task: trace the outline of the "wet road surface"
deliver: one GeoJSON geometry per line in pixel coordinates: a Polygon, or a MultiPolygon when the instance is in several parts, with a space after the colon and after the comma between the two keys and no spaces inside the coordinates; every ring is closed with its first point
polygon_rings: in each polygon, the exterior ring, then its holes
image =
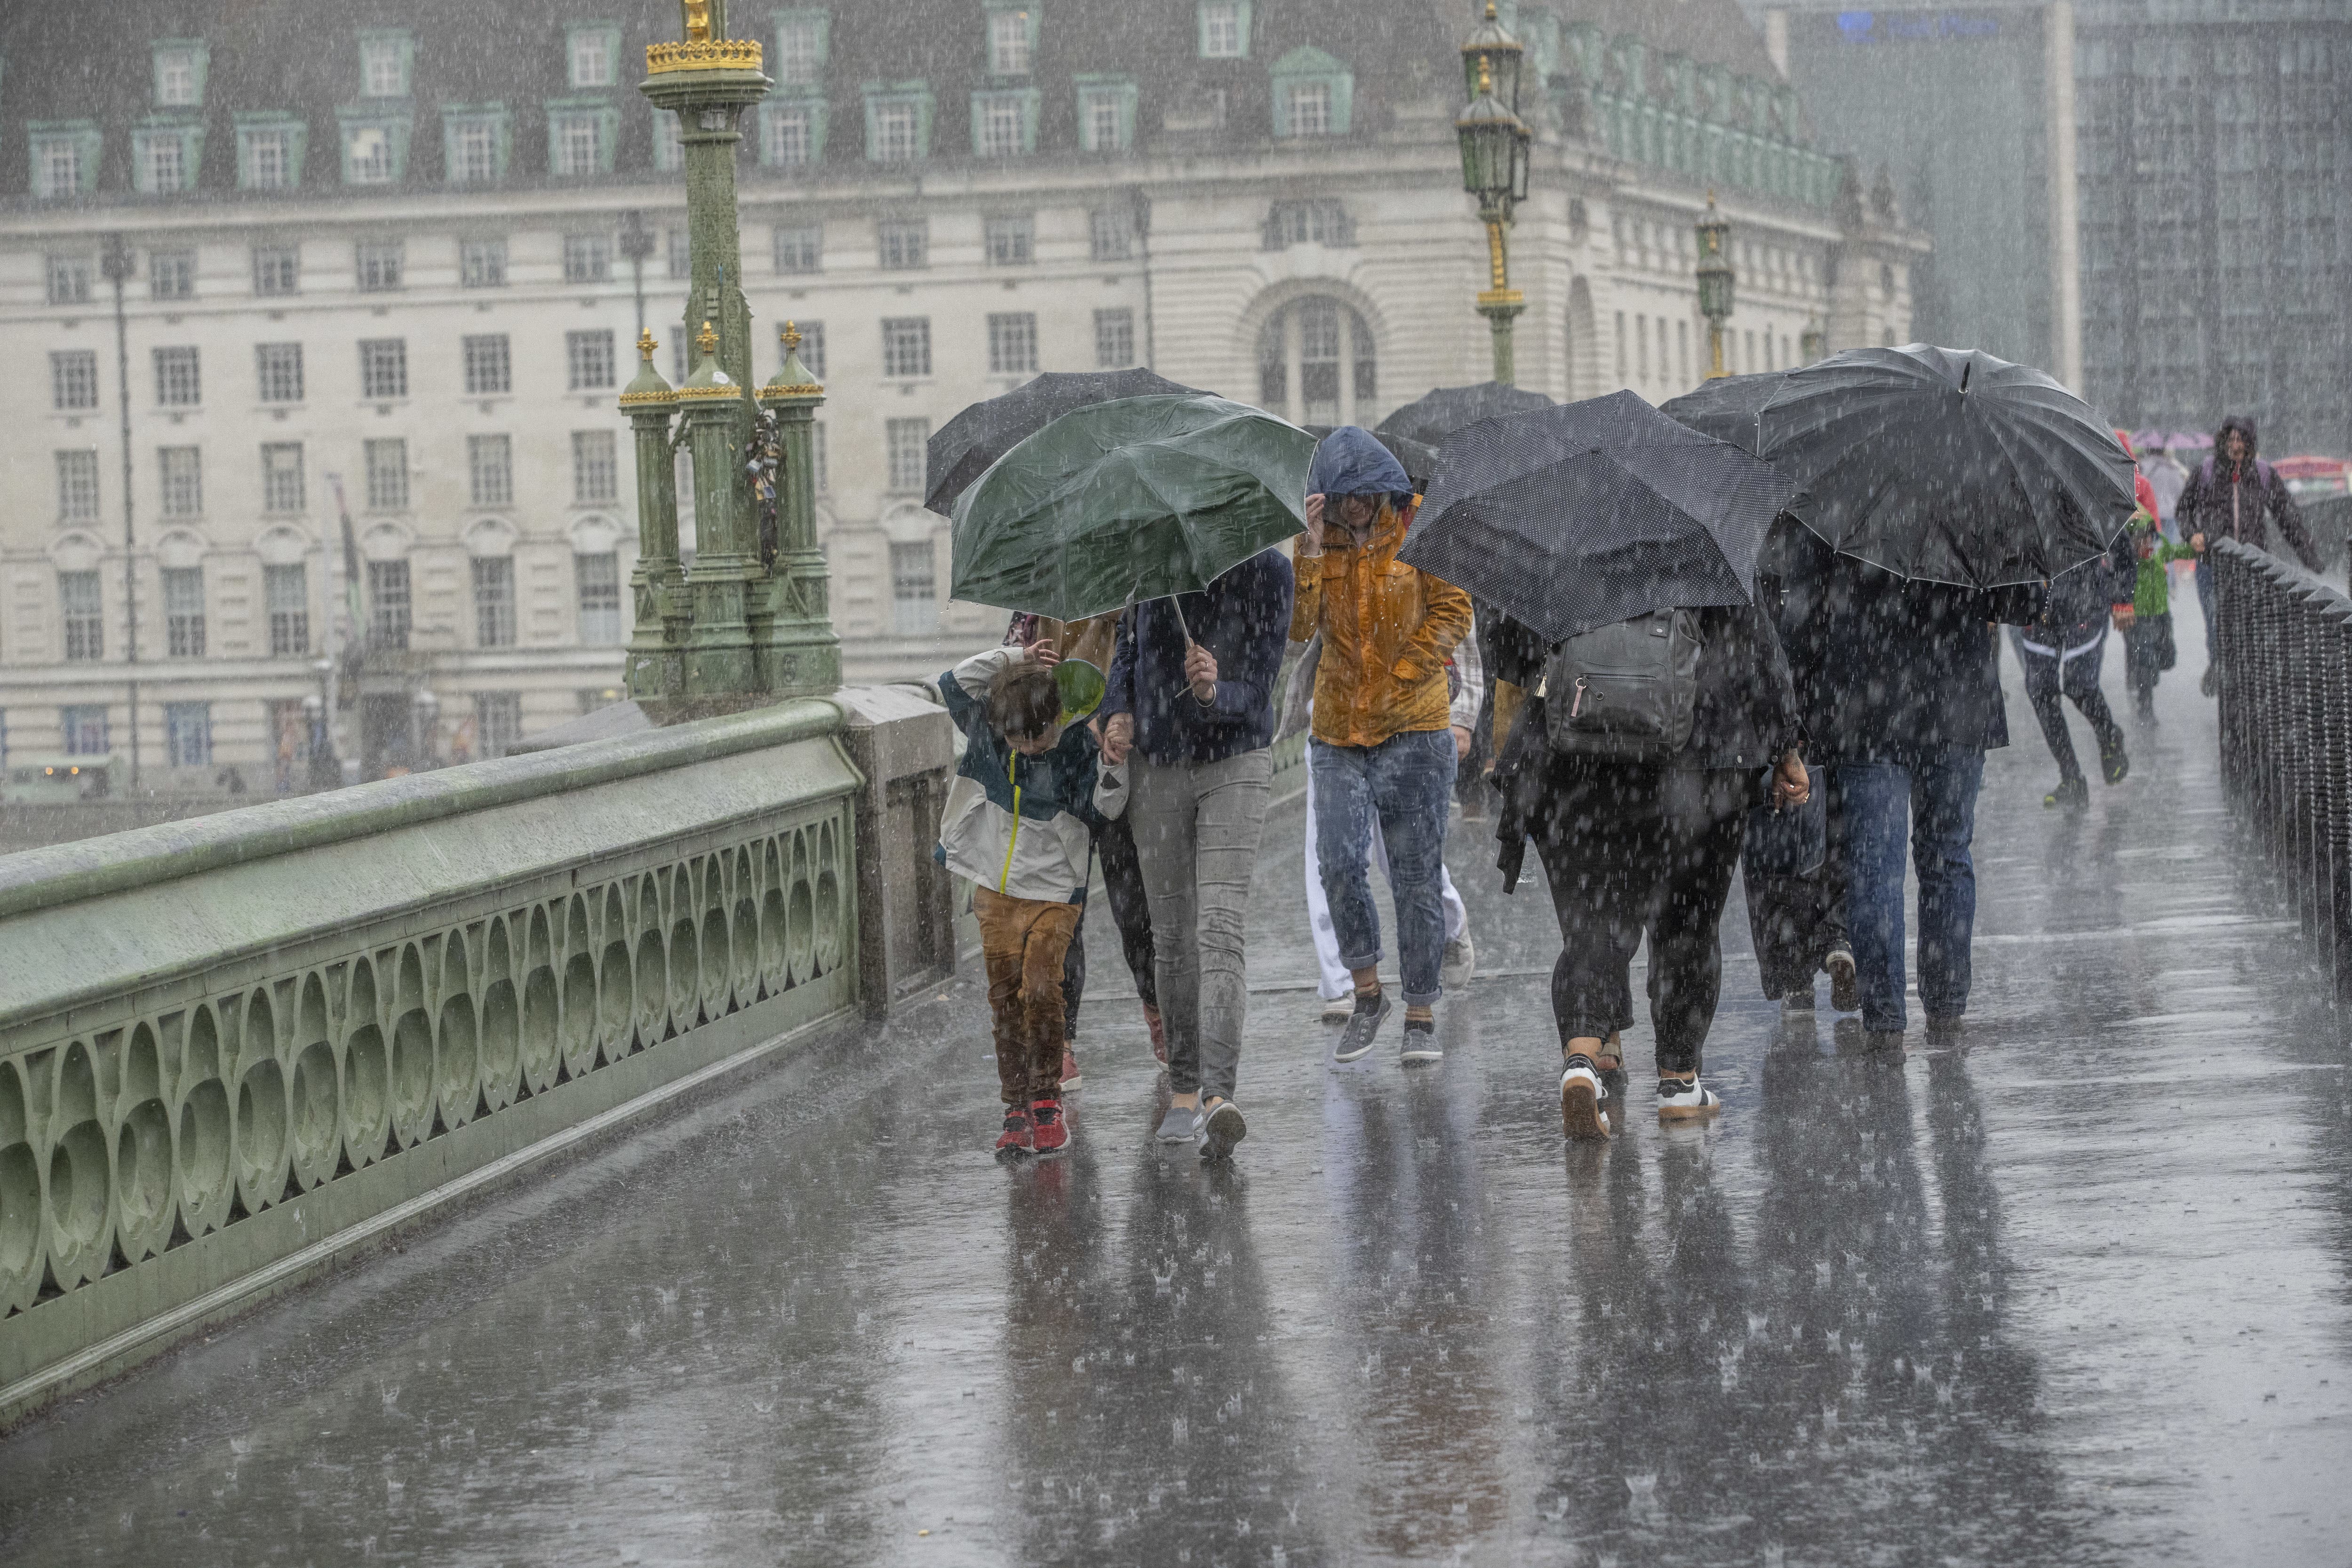
{"type": "Polygon", "coordinates": [[[2190,601],[2157,732],[2133,732],[2135,776],[2077,817],[2042,811],[2051,766],[2009,666],[2013,747],[1990,759],[1980,811],[1978,976],[1964,1049],[1904,1055],[1865,1052],[1828,1011],[1789,1019],[1759,997],[1738,902],[1725,920],[1727,982],[1706,1066],[1727,1110],[1711,1128],[1663,1132],[1649,1116],[1647,1025],[1627,1034],[1635,1117],[1609,1146],[1562,1145],[1545,976],[1558,942],[1539,879],[1502,898],[1481,824],[1456,824],[1450,860],[1470,903],[1483,976],[1441,1011],[1445,1063],[1401,1071],[1391,1038],[1356,1066],[1330,1071],[1305,939],[1296,804],[1276,813],[1253,916],[1253,1012],[1241,1089],[1253,1133],[1231,1169],[1150,1145],[1157,1072],[1100,911],[1069,1156],[1010,1173],[992,1163],[993,1075],[977,967],[880,1033],[833,1043],[292,1298],[0,1442],[0,1562],[28,1563],[2340,1563],[2352,1557],[2351,1124],[2341,1030],[2259,866],[2229,847],[2190,601]]]}

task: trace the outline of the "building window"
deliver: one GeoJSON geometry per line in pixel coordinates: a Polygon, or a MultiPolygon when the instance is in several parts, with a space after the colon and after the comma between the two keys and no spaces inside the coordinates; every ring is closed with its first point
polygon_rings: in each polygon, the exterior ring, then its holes
{"type": "Polygon", "coordinates": [[[360,290],[372,292],[397,290],[403,287],[404,258],[403,243],[397,240],[361,242],[355,246],[356,284],[360,290]]]}
{"type": "Polygon", "coordinates": [[[175,347],[153,350],[158,404],[169,407],[192,407],[201,403],[200,352],[195,347],[175,347]]]}
{"type": "Polygon", "coordinates": [[[387,34],[362,34],[360,40],[362,95],[374,98],[402,98],[409,95],[410,43],[405,35],[387,34]]]}
{"type": "Polygon", "coordinates": [[[506,557],[476,557],[471,561],[471,580],[476,617],[477,645],[487,648],[513,646],[517,640],[512,559],[506,557]]]}
{"type": "Polygon", "coordinates": [[[618,496],[616,443],[614,434],[608,430],[572,432],[572,444],[575,505],[604,505],[614,502],[618,496]]]}
{"type": "Polygon", "coordinates": [[[563,243],[564,278],[567,284],[601,283],[610,280],[612,246],[610,237],[603,235],[574,235],[565,236],[563,243]]]}
{"type": "Polygon", "coordinates": [[[568,43],[570,85],[575,89],[610,88],[615,84],[619,37],[614,29],[602,26],[588,26],[571,28],[568,43]]]}
{"type": "Polygon", "coordinates": [[[196,48],[184,46],[158,46],[153,52],[154,100],[159,108],[190,108],[202,106],[202,81],[196,48]]]}
{"type": "Polygon", "coordinates": [[[928,317],[885,319],[882,323],[884,373],[887,378],[908,378],[927,377],[931,373],[930,325],[928,317]]]}
{"type": "Polygon", "coordinates": [[[446,125],[446,166],[448,182],[458,184],[479,184],[496,182],[503,173],[500,144],[502,126],[498,119],[476,116],[451,120],[446,125]]]}
{"type": "Polygon", "coordinates": [[[1014,90],[976,92],[972,95],[971,131],[973,152],[982,158],[1010,158],[1033,152],[1037,96],[1034,89],[1014,90]]]}
{"type": "Polygon", "coordinates": [[[262,445],[264,510],[278,514],[299,514],[307,507],[303,449],[299,443],[274,443],[262,445]]]}
{"type": "Polygon", "coordinates": [[[44,199],[64,199],[86,193],[97,160],[99,134],[95,130],[79,128],[47,134],[34,132],[30,141],[35,194],[44,199]]]}
{"type": "Polygon", "coordinates": [[[551,116],[550,133],[551,173],[565,177],[592,175],[603,172],[603,129],[604,115],[600,111],[572,111],[551,116]]]}
{"type": "Polygon", "coordinates": [[[64,638],[64,658],[70,662],[92,662],[103,659],[103,608],[98,570],[59,571],[58,583],[64,638]]]}
{"type": "Polygon", "coordinates": [[[345,127],[346,183],[357,185],[393,183],[398,177],[399,169],[393,128],[381,125],[352,125],[345,127]]]}
{"type": "Polygon", "coordinates": [[[51,352],[53,406],[59,411],[92,410],[98,406],[96,355],[94,350],[75,350],[51,352]]]}
{"type": "Polygon", "coordinates": [[[1106,78],[1080,78],[1078,99],[1080,145],[1085,152],[1108,153],[1127,151],[1131,145],[1138,90],[1130,80],[1106,78]]]}
{"type": "Polygon", "coordinates": [[[762,104],[761,111],[761,161],[770,167],[795,167],[814,162],[822,157],[826,107],[822,99],[787,99],[762,104]]]}
{"type": "Polygon", "coordinates": [[[1274,134],[1281,139],[1349,134],[1352,95],[1352,77],[1344,64],[1328,53],[1305,46],[1282,57],[1272,68],[1274,134]]]}
{"type": "Polygon", "coordinates": [[[772,66],[778,84],[787,86],[814,86],[822,83],[829,48],[829,17],[820,9],[781,12],[775,16],[776,46],[772,66]]]}
{"type": "Polygon", "coordinates": [[[682,129],[677,113],[656,108],[654,111],[654,160],[656,170],[676,172],[683,167],[683,148],[682,129]]]}
{"type": "Polygon", "coordinates": [[[935,542],[927,539],[910,542],[893,542],[890,547],[894,634],[903,637],[926,636],[937,632],[938,617],[935,542]]]}
{"type": "Polygon", "coordinates": [[[158,450],[161,511],[165,517],[192,518],[202,516],[203,497],[201,450],[194,446],[162,447],[158,450]]]}
{"type": "Polygon", "coordinates": [[[477,693],[474,698],[477,750],[481,760],[502,758],[521,737],[521,695],[513,692],[477,693]]]}
{"type": "Polygon", "coordinates": [[[467,445],[470,505],[476,508],[502,508],[513,504],[511,440],[507,434],[468,435],[467,445]]]}
{"type": "Polygon", "coordinates": [[[394,651],[405,651],[409,646],[412,620],[411,580],[409,563],[404,560],[366,562],[367,586],[370,608],[370,641],[374,646],[394,651]]]}
{"type": "Polygon", "coordinates": [[[504,238],[466,240],[460,245],[460,282],[462,287],[474,288],[504,287],[508,279],[508,246],[504,238]]]}
{"type": "Polygon", "coordinates": [[[817,381],[822,382],[826,375],[824,323],[821,321],[803,321],[796,324],[803,337],[799,350],[803,366],[817,381]]]}
{"type": "Polygon", "coordinates": [[[167,656],[177,658],[201,658],[205,651],[205,601],[202,568],[163,569],[160,573],[166,628],[167,656]]]}
{"type": "Polygon", "coordinates": [[[1127,368],[1136,364],[1133,311],[1126,308],[1096,309],[1094,316],[1097,368],[1105,370],[1127,368]]]}
{"type": "Polygon", "coordinates": [[[925,218],[879,220],[877,226],[880,267],[885,269],[919,268],[928,266],[928,224],[925,218]]]}
{"type": "Polygon", "coordinates": [[[779,226],[773,232],[773,256],[775,270],[781,274],[811,274],[821,270],[823,230],[818,225],[788,227],[779,226]]]}
{"type": "Polygon", "coordinates": [[[404,339],[362,340],[358,344],[362,398],[371,401],[403,399],[407,396],[408,383],[404,339]]]}
{"type": "Polygon", "coordinates": [[[96,521],[100,514],[99,454],[93,450],[65,450],[55,453],[58,486],[59,520],[66,523],[96,521]]]}
{"type": "Polygon", "coordinates": [[[1197,16],[1200,57],[1215,59],[1247,57],[1249,0],[1199,0],[1197,16]]]}
{"type": "Polygon", "coordinates": [[[886,446],[888,486],[893,493],[921,495],[926,487],[927,445],[930,432],[929,421],[922,418],[898,418],[886,421],[886,446]]]}
{"type": "Polygon", "coordinates": [[[919,94],[869,95],[867,99],[867,161],[888,163],[918,161],[927,155],[930,99],[927,91],[919,94]]]}
{"type": "Polygon", "coordinates": [[[92,264],[87,256],[52,256],[46,260],[47,297],[48,304],[68,306],[89,304],[92,280],[92,264]]]}
{"type": "Polygon", "coordinates": [[[60,522],[84,522],[96,520],[100,514],[99,454],[93,450],[68,450],[56,452],[58,497],[58,516],[60,522]]]}
{"type": "Polygon", "coordinates": [[[991,216],[985,220],[985,237],[987,258],[991,265],[1026,265],[1034,261],[1034,225],[1033,214],[991,216]]]}
{"type": "Polygon", "coordinates": [[[365,498],[368,510],[374,512],[404,512],[410,505],[409,477],[404,438],[378,438],[362,443],[366,479],[365,498]]]}
{"type": "Polygon", "coordinates": [[[1281,249],[1295,244],[1312,243],[1328,246],[1352,246],[1356,242],[1352,221],[1342,204],[1330,198],[1276,202],[1271,204],[1265,232],[1265,248],[1281,249]]]}
{"type": "Polygon", "coordinates": [[[205,702],[168,702],[163,705],[167,758],[169,765],[175,768],[204,768],[212,766],[213,754],[209,704],[205,702]]]}
{"type": "Polygon", "coordinates": [[[1338,299],[1312,295],[1283,308],[1263,329],[1259,343],[1260,405],[1299,423],[1339,424],[1355,423],[1370,411],[1378,392],[1375,348],[1370,329],[1355,312],[1338,299]]]}
{"type": "Polygon", "coordinates": [[[615,552],[574,555],[580,642],[588,646],[614,646],[622,641],[622,583],[615,552]]]}
{"type": "Polygon", "coordinates": [[[238,128],[239,180],[243,188],[250,190],[272,190],[290,188],[299,183],[298,152],[303,133],[299,127],[275,125],[238,128]]]}
{"type": "Polygon", "coordinates": [[[1035,14],[1025,7],[1015,9],[998,9],[987,17],[987,38],[991,74],[1001,76],[1028,75],[1034,60],[1035,14]]]}
{"type": "Polygon", "coordinates": [[[1331,93],[1328,84],[1318,82],[1293,84],[1288,89],[1285,134],[1293,137],[1318,136],[1331,133],[1331,93]]]}
{"type": "Polygon", "coordinates": [[[667,273],[672,280],[686,280],[691,278],[691,236],[688,229],[670,229],[667,231],[667,273]]]}
{"type": "Polygon", "coordinates": [[[60,721],[65,754],[71,756],[105,756],[110,748],[108,711],[102,705],[68,705],[60,708],[60,721]]]}
{"type": "Polygon", "coordinates": [[[465,394],[470,397],[502,395],[511,392],[509,340],[507,334],[466,335],[462,340],[465,394]]]}
{"type": "Polygon", "coordinates": [[[1121,206],[1093,209],[1089,215],[1090,256],[1095,261],[1123,261],[1132,258],[1136,234],[1132,207],[1121,206]]]}
{"type": "Polygon", "coordinates": [[[272,343],[257,345],[256,356],[260,401],[271,403],[299,402],[305,395],[302,346],[299,343],[272,343]]]}
{"type": "Polygon", "coordinates": [[[988,315],[989,373],[999,376],[1034,376],[1037,371],[1036,318],[1033,313],[1006,313],[988,315]]]}
{"type": "Polygon", "coordinates": [[[610,388],[614,384],[614,350],[613,331],[605,330],[570,331],[566,335],[569,384],[572,391],[610,388]]]}
{"type": "Polygon", "coordinates": [[[300,563],[265,566],[265,599],[268,616],[270,654],[279,657],[306,655],[310,651],[306,567],[300,563]]]}
{"type": "Polygon", "coordinates": [[[144,193],[175,193],[189,188],[192,159],[183,132],[176,129],[138,132],[133,136],[134,187],[144,193]]]}
{"type": "Polygon", "coordinates": [[[194,298],[196,256],[193,251],[151,252],[149,259],[152,298],[160,300],[183,300],[194,298]]]}
{"type": "Polygon", "coordinates": [[[299,253],[296,246],[257,247],[253,251],[254,288],[257,295],[266,297],[291,296],[299,291],[299,253]]]}

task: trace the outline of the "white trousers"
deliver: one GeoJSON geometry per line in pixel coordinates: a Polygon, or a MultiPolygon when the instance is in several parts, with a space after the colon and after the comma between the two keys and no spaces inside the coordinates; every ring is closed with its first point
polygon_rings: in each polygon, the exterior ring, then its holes
{"type": "MultiPolygon", "coordinates": [[[[1323,1000],[1332,1001],[1353,994],[1352,975],[1341,963],[1339,947],[1320,875],[1317,847],[1317,831],[1313,788],[1306,791],[1305,849],[1304,852],[1305,883],[1312,936],[1320,976],[1318,990],[1323,1000]]],[[[1466,908],[1442,862],[1440,866],[1440,894],[1445,916],[1445,940],[1449,943],[1461,939],[1467,932],[1466,908]]],[[[1370,862],[1387,880],[1389,864],[1379,819],[1375,812],[1370,821],[1370,862]]]]}

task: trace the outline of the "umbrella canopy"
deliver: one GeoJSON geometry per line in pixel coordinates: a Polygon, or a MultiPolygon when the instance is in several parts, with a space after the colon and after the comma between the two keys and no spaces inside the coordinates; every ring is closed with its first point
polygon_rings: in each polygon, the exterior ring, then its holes
{"type": "Polygon", "coordinates": [[[1317,443],[1307,433],[1257,409],[1204,394],[1136,397],[1097,404],[1066,414],[1013,448],[963,493],[952,517],[951,594],[958,599],[1071,621],[1108,612],[1134,601],[1200,591],[1234,566],[1304,529],[1306,475],[1317,443]]]}
{"type": "Polygon", "coordinates": [[[1769,460],[1791,486],[1789,511],[1839,550],[1906,578],[1979,589],[2046,580],[2100,555],[2134,510],[2134,465],[2105,421],[2045,373],[1983,353],[1917,345],[1851,350],[1780,375],[1737,380],[1778,384],[1675,400],[1666,412],[1683,412],[1769,460]],[[1759,396],[1750,443],[1735,434],[1742,399],[1759,396]]]}
{"type": "Polygon", "coordinates": [[[1399,558],[1500,608],[1551,643],[1655,610],[1748,604],[1768,528],[1788,496],[1786,484],[1770,466],[1734,445],[1692,430],[1628,392],[1483,422],[1454,434],[1399,558]]]}
{"type": "Polygon", "coordinates": [[[1040,374],[1012,392],[970,405],[928,439],[927,447],[928,488],[924,506],[943,516],[950,513],[961,493],[1007,451],[1064,413],[1096,403],[1152,394],[1202,394],[1139,367],[1113,371],[1040,374]]]}
{"type": "MultiPolygon", "coordinates": [[[[1398,460],[1415,487],[1425,487],[1436,470],[1439,458],[1438,447],[1427,443],[1402,436],[1385,434],[1376,431],[1370,434],[1398,460]]],[[[1301,427],[1319,441],[1329,436],[1338,426],[1308,424],[1301,427]]]]}
{"type": "Polygon", "coordinates": [[[1542,393],[1492,381],[1469,386],[1436,389],[1393,412],[1376,429],[1375,434],[1384,438],[1396,436],[1440,447],[1449,434],[1481,420],[1553,406],[1552,400],[1542,393]]]}
{"type": "Polygon", "coordinates": [[[1752,454],[1758,451],[1757,420],[1766,402],[1781,388],[1786,372],[1769,371],[1717,378],[1704,382],[1696,389],[1659,404],[1661,413],[1699,432],[1730,443],[1752,454]]]}

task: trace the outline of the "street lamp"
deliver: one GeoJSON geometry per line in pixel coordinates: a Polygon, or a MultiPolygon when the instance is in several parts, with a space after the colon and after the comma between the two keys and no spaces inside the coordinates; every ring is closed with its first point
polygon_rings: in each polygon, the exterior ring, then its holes
{"type": "Polygon", "coordinates": [[[645,265],[654,253],[656,244],[655,233],[646,226],[641,212],[632,209],[625,214],[618,233],[618,244],[621,254],[632,266],[637,333],[641,336],[646,332],[645,302],[645,265]]]}
{"type": "Polygon", "coordinates": [[[335,788],[341,782],[340,767],[334,755],[331,733],[331,680],[334,670],[333,660],[322,657],[310,664],[320,682],[320,691],[303,697],[304,709],[310,721],[310,739],[307,773],[308,787],[314,791],[335,788]]]}
{"type": "Polygon", "coordinates": [[[1527,198],[1531,136],[1517,112],[1524,49],[1497,22],[1494,0],[1488,0],[1484,19],[1461,48],[1469,102],[1456,122],[1465,192],[1476,197],[1488,244],[1491,286],[1477,295],[1475,308],[1489,320],[1493,341],[1493,380],[1508,384],[1515,382],[1512,335],[1515,319],[1526,309],[1523,294],[1509,286],[1505,227],[1511,223],[1516,204],[1527,198]]]}
{"type": "Polygon", "coordinates": [[[439,703],[437,697],[428,690],[419,690],[413,698],[415,740],[413,747],[414,768],[420,769],[437,766],[436,751],[437,747],[436,720],[439,703]]]}
{"type": "Polygon", "coordinates": [[[1724,350],[1725,325],[1733,310],[1736,274],[1728,255],[1729,223],[1717,214],[1714,192],[1708,192],[1706,213],[1696,226],[1698,252],[1696,268],[1700,310],[1708,324],[1711,367],[1706,379],[1719,379],[1727,375],[1724,350]]]}

